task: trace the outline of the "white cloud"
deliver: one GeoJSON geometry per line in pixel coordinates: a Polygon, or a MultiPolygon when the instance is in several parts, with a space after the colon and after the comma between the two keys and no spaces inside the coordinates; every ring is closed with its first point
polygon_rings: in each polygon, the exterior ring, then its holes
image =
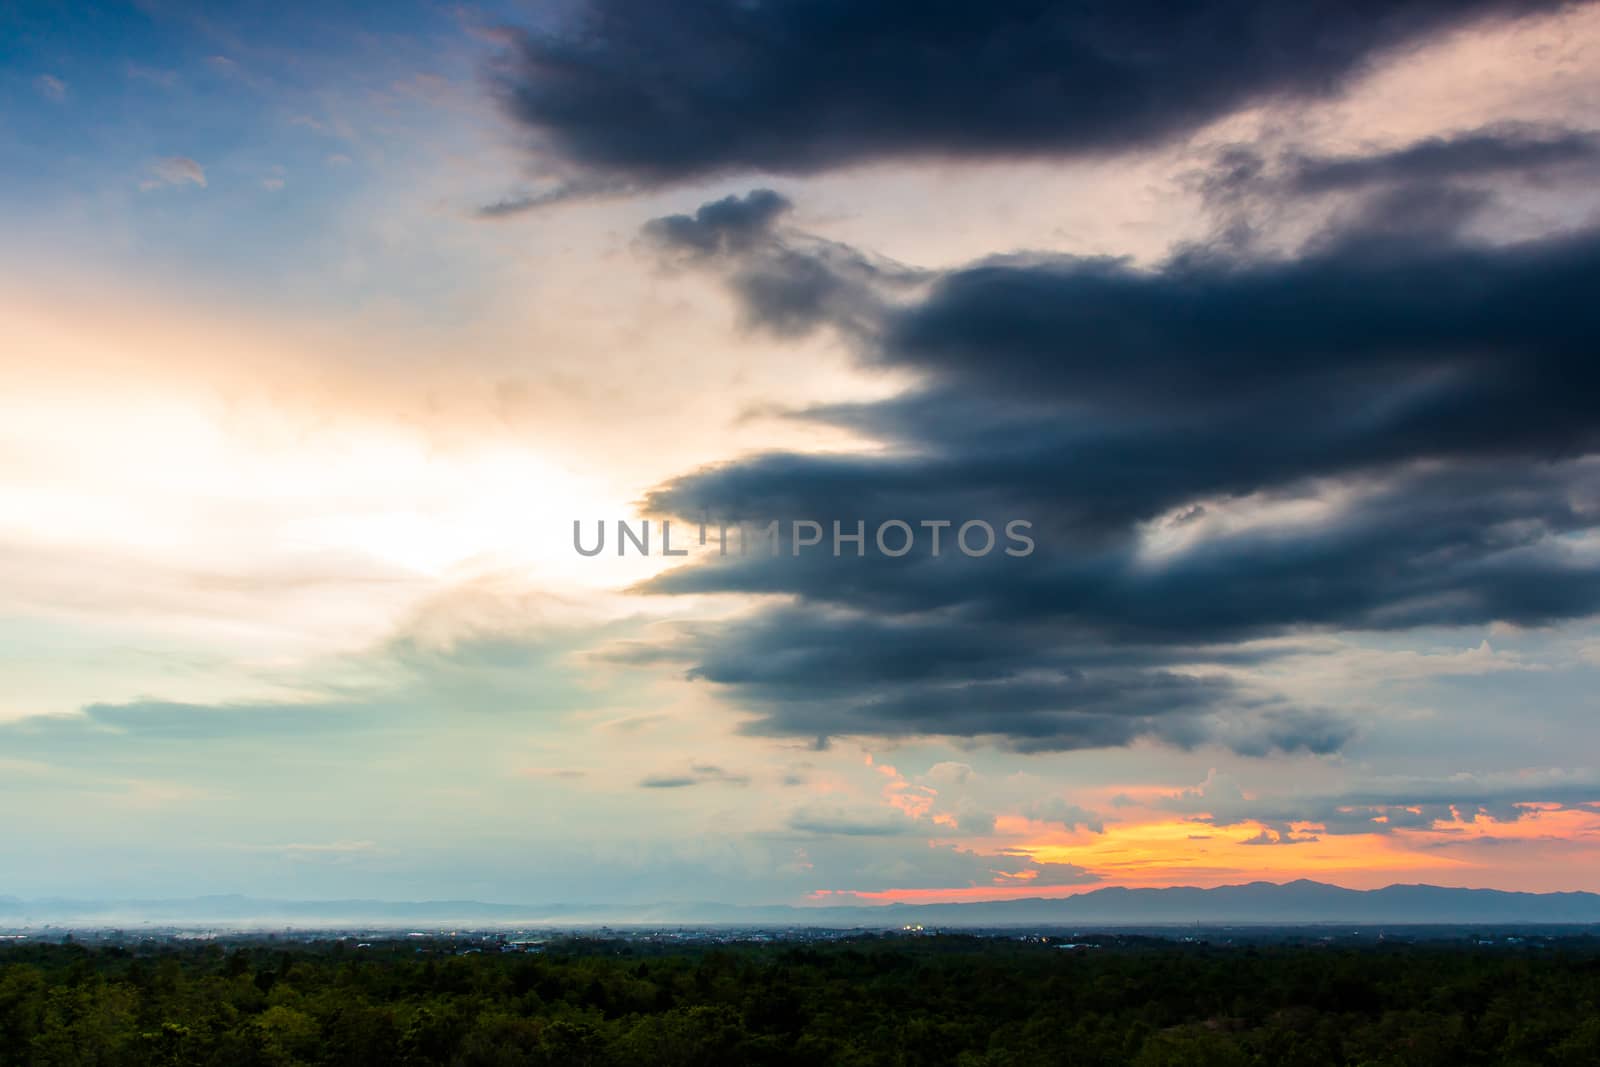
{"type": "Polygon", "coordinates": [[[203,188],[207,187],[207,179],[203,166],[189,157],[175,156],[157,160],[148,167],[148,177],[140,183],[140,188],[146,191],[164,186],[173,186],[191,183],[203,188]]]}
{"type": "Polygon", "coordinates": [[[50,74],[42,74],[34,79],[35,89],[42,95],[54,101],[63,101],[67,93],[67,84],[60,79],[50,74]]]}

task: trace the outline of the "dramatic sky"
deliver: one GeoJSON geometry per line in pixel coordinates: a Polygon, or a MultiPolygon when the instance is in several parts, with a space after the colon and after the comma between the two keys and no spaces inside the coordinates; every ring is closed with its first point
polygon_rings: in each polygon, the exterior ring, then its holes
{"type": "Polygon", "coordinates": [[[1356,888],[1410,882],[1536,890],[1600,888],[1600,4],[1492,0],[1337,2],[574,0],[526,5],[22,3],[0,14],[0,896],[161,897],[201,894],[602,903],[908,901],[1063,895],[1092,888],[1315,878],[1356,888]],[[699,518],[816,523],[830,532],[816,549],[663,557],[660,522],[684,545],[699,518]],[[1034,552],[969,556],[952,548],[956,526],[1028,521],[1034,552]],[[654,553],[616,556],[615,521],[649,519],[654,553]],[[884,553],[871,532],[892,519],[916,528],[912,552],[884,553]],[[573,520],[614,535],[598,557],[574,551],[573,520]],[[833,557],[831,523],[868,537],[833,557]],[[934,556],[921,522],[952,522],[934,556]]]}

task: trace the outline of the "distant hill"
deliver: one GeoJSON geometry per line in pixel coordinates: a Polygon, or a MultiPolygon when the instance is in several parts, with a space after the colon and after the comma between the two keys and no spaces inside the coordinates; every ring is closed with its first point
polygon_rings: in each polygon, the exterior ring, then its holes
{"type": "Polygon", "coordinates": [[[920,922],[944,924],[1035,924],[1045,922],[1123,924],[1206,923],[1241,924],[1387,923],[1391,924],[1600,923],[1600,894],[1581,892],[1539,894],[1417,885],[1394,885],[1366,892],[1305,880],[1283,884],[1259,882],[1206,889],[1187,887],[1136,889],[1109,887],[1058,900],[1035,898],[1002,902],[922,905],[908,909],[920,922]]]}
{"type": "Polygon", "coordinates": [[[948,927],[983,926],[1223,924],[1300,925],[1326,923],[1382,925],[1471,924],[1600,924],[1600,894],[1586,892],[1530,893],[1404,884],[1363,892],[1303,879],[1285,884],[1261,882],[1212,888],[1104,888],[1058,899],[1036,898],[988,902],[912,905],[800,907],[692,903],[620,908],[565,904],[513,905],[463,901],[392,902],[375,900],[275,901],[232,895],[173,900],[105,901],[0,899],[0,926],[52,925],[217,925],[259,927],[460,925],[707,924],[888,928],[911,924],[948,927]]]}

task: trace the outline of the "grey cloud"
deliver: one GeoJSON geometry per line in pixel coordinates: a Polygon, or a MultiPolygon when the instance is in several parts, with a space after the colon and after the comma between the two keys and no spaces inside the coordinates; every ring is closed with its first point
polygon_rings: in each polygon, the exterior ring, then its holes
{"type": "Polygon", "coordinates": [[[913,821],[896,812],[874,812],[865,815],[841,810],[812,807],[792,812],[787,821],[789,829],[802,833],[856,837],[895,836],[910,833],[919,828],[913,821]]]}
{"type": "Polygon", "coordinates": [[[1292,843],[1309,838],[1294,835],[1292,824],[1313,825],[1322,835],[1387,834],[1401,829],[1431,830],[1460,821],[1514,822],[1526,817],[1541,804],[1565,808],[1588,808],[1600,797],[1600,777],[1588,772],[1481,776],[1464,775],[1437,779],[1378,779],[1336,794],[1246,798],[1233,779],[1216,775],[1199,788],[1172,795],[1161,805],[1171,811],[1195,814],[1198,821],[1221,827],[1253,822],[1264,825],[1271,840],[1257,843],[1292,843]]]}
{"type": "MultiPolygon", "coordinates": [[[[1338,752],[1346,746],[1355,734],[1355,727],[1347,721],[1330,715],[1313,713],[1299,708],[1269,709],[1229,746],[1242,755],[1264,756],[1276,752],[1326,755],[1338,752]]],[[[1226,728],[1218,732],[1226,737],[1226,728]]]]}
{"type": "Polygon", "coordinates": [[[788,199],[770,189],[756,189],[742,197],[732,196],[702,205],[693,215],[683,214],[667,216],[653,220],[646,225],[644,235],[664,246],[705,255],[723,254],[742,251],[770,233],[776,220],[793,207],[788,199]]]}
{"type": "Polygon", "coordinates": [[[1104,821],[1097,813],[1070,803],[1059,797],[1052,797],[1027,807],[1023,813],[1029,819],[1057,824],[1068,830],[1082,828],[1098,834],[1104,832],[1104,821]]]}
{"type": "Polygon", "coordinates": [[[1260,833],[1239,843],[1241,844],[1257,846],[1290,845],[1318,842],[1319,838],[1314,835],[1297,835],[1279,830],[1269,829],[1263,829],[1260,833]]]}
{"type": "Polygon", "coordinates": [[[692,764],[687,774],[667,774],[647,776],[638,783],[641,788],[654,789],[671,789],[692,787],[707,784],[724,784],[738,786],[747,786],[750,781],[748,776],[730,772],[716,765],[692,764]]]}
{"type": "Polygon", "coordinates": [[[574,200],[625,194],[631,187],[625,182],[601,179],[585,179],[563,182],[538,192],[520,192],[507,195],[498,200],[479,206],[473,213],[478,219],[493,220],[509,218],[539,209],[574,200]]]}
{"type": "Polygon", "coordinates": [[[993,813],[972,811],[962,813],[957,816],[957,828],[962,834],[979,835],[985,835],[993,833],[996,823],[996,817],[993,813]]]}
{"type": "Polygon", "coordinates": [[[1541,124],[1508,122],[1431,137],[1385,151],[1337,156],[1315,154],[1293,144],[1286,147],[1246,143],[1232,144],[1220,149],[1209,167],[1192,175],[1196,188],[1214,205],[1236,203],[1244,198],[1281,199],[1366,191],[1376,187],[1406,187],[1435,190],[1460,188],[1464,184],[1498,177],[1544,184],[1559,180],[1582,180],[1600,163],[1600,132],[1541,124]]]}
{"type": "Polygon", "coordinates": [[[1315,239],[1340,246],[1356,233],[1394,245],[1413,239],[1437,241],[1469,226],[1505,217],[1505,196],[1531,187],[1584,189],[1600,175],[1600,132],[1529,123],[1501,123],[1434,137],[1385,151],[1347,156],[1318,155],[1292,145],[1232,144],[1218,151],[1211,166],[1188,176],[1213,216],[1212,247],[1247,249],[1279,222],[1323,215],[1323,228],[1315,239]]]}
{"type": "Polygon", "coordinates": [[[847,334],[867,333],[884,308],[883,295],[917,286],[928,274],[851,247],[778,227],[777,222],[793,208],[788,199],[769,189],[755,189],[743,196],[731,196],[703,205],[692,214],[676,214],[652,220],[643,229],[644,239],[678,265],[688,263],[721,271],[740,304],[748,327],[788,337],[802,336],[825,324],[847,334]]]}
{"type": "Polygon", "coordinates": [[[8,723],[3,728],[18,744],[43,745],[54,741],[83,743],[95,738],[131,745],[341,733],[371,728],[379,722],[374,710],[357,703],[316,702],[303,704],[271,703],[209,705],[156,701],[141,701],[122,704],[92,704],[76,715],[30,717],[8,723]]]}

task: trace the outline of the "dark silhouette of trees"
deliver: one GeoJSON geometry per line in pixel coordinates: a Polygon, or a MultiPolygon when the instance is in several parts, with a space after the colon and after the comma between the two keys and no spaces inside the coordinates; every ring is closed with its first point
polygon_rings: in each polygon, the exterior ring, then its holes
{"type": "Polygon", "coordinates": [[[553,944],[538,955],[479,941],[380,941],[364,948],[332,941],[285,948],[249,940],[225,947],[178,942],[128,947],[24,942],[0,950],[0,1067],[274,1067],[395,1064],[404,1067],[718,1067],[725,1064],[920,1067],[1127,1064],[1137,1067],[1262,1065],[1600,1065],[1600,942],[1593,937],[1485,948],[1464,942],[1397,946],[1288,944],[1226,947],[1121,937],[1084,950],[1014,939],[950,936],[864,937],[837,943],[703,948],[581,938],[553,944]]]}

